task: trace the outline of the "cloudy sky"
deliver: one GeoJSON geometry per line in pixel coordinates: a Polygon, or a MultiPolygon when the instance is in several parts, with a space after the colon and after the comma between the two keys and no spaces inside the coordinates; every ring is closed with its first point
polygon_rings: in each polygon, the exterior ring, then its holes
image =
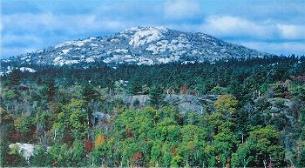
{"type": "Polygon", "coordinates": [[[93,36],[108,34],[120,31],[130,27],[139,26],[162,26],[183,31],[196,32],[203,32],[215,36],[224,40],[244,45],[248,47],[276,54],[305,54],[305,0],[115,0],[7,0],[1,0],[1,16],[0,20],[1,44],[1,53],[0,57],[6,57],[28,52],[47,47],[66,40],[71,40],[93,36]]]}

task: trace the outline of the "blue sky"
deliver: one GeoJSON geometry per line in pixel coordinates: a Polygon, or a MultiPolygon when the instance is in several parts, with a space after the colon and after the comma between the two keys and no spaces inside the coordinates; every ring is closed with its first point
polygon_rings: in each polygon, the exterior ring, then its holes
{"type": "Polygon", "coordinates": [[[1,22],[0,26],[1,38],[1,53],[0,57],[7,57],[29,52],[48,47],[67,40],[71,40],[93,36],[108,34],[124,30],[124,29],[136,26],[162,26],[183,31],[196,32],[203,32],[217,37],[227,41],[244,45],[248,47],[276,54],[305,54],[305,0],[1,0],[1,22]]]}

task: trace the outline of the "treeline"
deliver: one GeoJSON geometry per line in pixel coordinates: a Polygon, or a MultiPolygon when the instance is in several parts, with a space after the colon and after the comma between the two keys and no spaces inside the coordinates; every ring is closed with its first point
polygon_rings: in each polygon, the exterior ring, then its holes
{"type": "Polygon", "coordinates": [[[180,167],[184,166],[201,167],[284,167],[288,166],[303,167],[305,162],[305,59],[293,57],[275,57],[244,60],[223,60],[212,63],[206,63],[183,64],[177,63],[150,66],[120,65],[115,68],[104,66],[93,66],[86,69],[66,67],[35,67],[36,73],[23,73],[17,70],[1,78],[1,166],[107,166],[111,167],[124,166],[133,166],[180,167]],[[165,94],[192,95],[196,96],[209,95],[217,95],[217,100],[201,106],[207,110],[202,114],[191,112],[181,113],[173,106],[163,101],[165,94]],[[138,101],[132,105],[124,103],[123,98],[127,95],[150,95],[150,104],[146,107],[140,106],[138,101]],[[35,145],[34,152],[26,157],[17,143],[35,145]]]}
{"type": "MultiPolygon", "coordinates": [[[[41,83],[50,79],[50,78],[62,85],[69,85],[77,83],[85,84],[90,80],[91,84],[103,87],[113,88],[115,81],[122,80],[129,81],[130,89],[131,93],[141,92],[140,88],[144,85],[151,87],[156,85],[163,88],[171,88],[178,92],[180,87],[184,85],[191,89],[195,90],[196,92],[205,94],[215,86],[227,87],[233,91],[242,84],[244,88],[253,89],[258,89],[263,83],[272,83],[276,81],[282,81],[295,76],[303,75],[305,67],[305,57],[268,57],[264,58],[257,58],[241,60],[239,59],[220,60],[213,63],[206,62],[202,63],[187,64],[175,63],[147,66],[149,65],[120,65],[112,67],[104,64],[91,64],[84,69],[82,65],[78,67],[72,66],[55,67],[51,66],[29,66],[39,71],[35,73],[27,73],[23,77],[25,80],[36,81],[41,83]]],[[[4,82],[10,76],[6,76],[1,78],[4,82]]],[[[244,89],[246,93],[249,90],[244,89]]]]}

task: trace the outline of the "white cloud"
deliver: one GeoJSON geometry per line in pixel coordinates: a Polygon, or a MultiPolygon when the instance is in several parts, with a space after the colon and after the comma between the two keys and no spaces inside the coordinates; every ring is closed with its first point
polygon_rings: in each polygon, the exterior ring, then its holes
{"type": "Polygon", "coordinates": [[[299,25],[283,24],[278,24],[277,26],[281,37],[285,38],[286,39],[305,39],[305,25],[299,25]]]}
{"type": "Polygon", "coordinates": [[[164,7],[165,18],[176,19],[182,19],[191,18],[200,14],[200,4],[198,1],[194,0],[169,0],[165,2],[164,7]]]}
{"type": "Polygon", "coordinates": [[[272,36],[273,31],[273,27],[275,26],[262,23],[257,23],[243,18],[230,16],[209,16],[206,20],[206,22],[201,25],[201,29],[205,32],[215,35],[220,36],[230,36],[228,37],[235,36],[241,36],[258,37],[265,38],[269,36],[272,36]]]}
{"type": "Polygon", "coordinates": [[[304,42],[305,38],[305,24],[301,25],[287,24],[281,24],[269,21],[255,21],[239,17],[229,16],[209,16],[206,20],[201,26],[201,31],[225,39],[236,39],[231,42],[243,45],[247,47],[259,50],[276,54],[304,54],[305,48],[304,42]],[[241,41],[245,39],[248,41],[241,41]]]}
{"type": "Polygon", "coordinates": [[[129,23],[125,21],[121,21],[107,18],[99,17],[92,14],[66,15],[58,15],[50,13],[31,14],[29,13],[20,13],[16,14],[2,15],[2,23],[3,27],[1,31],[2,36],[1,39],[2,43],[1,44],[2,51],[0,56],[11,56],[20,54],[26,51],[32,51],[32,48],[44,48],[50,45],[55,45],[54,42],[59,42],[62,40],[67,40],[72,37],[75,38],[85,38],[82,36],[93,34],[99,32],[115,32],[123,29],[127,27],[129,23]],[[27,50],[23,47],[27,46],[27,47],[31,49],[27,50]],[[19,46],[20,50],[17,50],[19,46]],[[14,47],[11,45],[16,45],[14,47]]]}
{"type": "Polygon", "coordinates": [[[276,23],[269,20],[263,21],[255,21],[239,17],[229,16],[209,16],[204,23],[202,23],[200,30],[209,34],[220,37],[225,38],[246,38],[264,40],[305,40],[305,24],[290,24],[276,23]]]}
{"type": "MultiPolygon", "coordinates": [[[[1,16],[0,30],[2,35],[2,44],[15,43],[21,44],[29,43],[28,47],[32,52],[32,48],[44,48],[57,42],[71,38],[81,38],[85,35],[95,34],[101,32],[117,32],[129,27],[141,25],[159,25],[161,22],[163,26],[185,31],[198,31],[213,35],[225,40],[230,39],[243,40],[241,39],[254,40],[250,42],[241,43],[249,47],[255,48],[264,51],[268,51],[274,53],[288,53],[284,50],[291,52],[304,53],[305,50],[304,43],[290,42],[300,40],[305,41],[305,23],[294,24],[283,22],[279,23],[271,20],[267,21],[261,20],[252,20],[242,17],[226,15],[215,15],[207,16],[205,20],[201,15],[199,2],[194,0],[189,1],[185,0],[168,0],[164,5],[164,10],[165,18],[174,19],[165,23],[162,19],[157,21],[153,20],[145,19],[147,22],[121,17],[112,17],[100,14],[91,13],[79,14],[66,14],[46,13],[33,14],[29,13],[7,14],[1,16]],[[202,22],[199,21],[195,23],[185,22],[183,20],[190,20],[193,18],[202,18],[202,22]],[[282,43],[259,42],[268,40],[271,41],[281,41],[282,43]]],[[[22,44],[19,51],[17,46],[12,48],[10,47],[3,48],[1,55],[9,56],[19,54],[27,51],[22,44]]]]}
{"type": "Polygon", "coordinates": [[[40,31],[48,31],[57,30],[64,31],[72,33],[77,33],[103,31],[115,31],[121,29],[126,26],[127,22],[106,18],[98,17],[93,14],[66,15],[57,15],[50,13],[32,14],[26,13],[21,14],[3,15],[3,25],[5,25],[4,29],[8,30],[27,31],[31,32],[40,31]]]}

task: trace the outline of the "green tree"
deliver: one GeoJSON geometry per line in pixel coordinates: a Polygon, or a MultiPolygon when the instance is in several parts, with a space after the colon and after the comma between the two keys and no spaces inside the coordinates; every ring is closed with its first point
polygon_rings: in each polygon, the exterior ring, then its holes
{"type": "Polygon", "coordinates": [[[232,165],[237,167],[241,166],[254,167],[265,167],[269,166],[272,167],[276,167],[280,166],[281,167],[285,166],[284,157],[285,153],[283,148],[280,143],[280,133],[271,126],[267,126],[260,128],[254,128],[250,133],[250,135],[245,143],[240,145],[235,153],[233,154],[232,165]]]}
{"type": "Polygon", "coordinates": [[[36,145],[33,153],[33,155],[30,159],[30,165],[36,167],[43,167],[52,166],[52,164],[50,156],[45,147],[41,146],[38,145],[37,147],[36,145]]]}
{"type": "Polygon", "coordinates": [[[90,102],[91,100],[95,100],[99,98],[99,93],[95,90],[93,86],[89,84],[86,84],[82,91],[82,94],[84,98],[87,102],[90,102]]]}
{"type": "Polygon", "coordinates": [[[207,143],[207,135],[208,135],[205,129],[194,125],[186,125],[181,128],[181,131],[182,141],[179,145],[177,150],[183,161],[184,165],[188,165],[192,167],[195,166],[201,166],[204,164],[203,161],[208,158],[206,157],[203,149],[207,143]]]}
{"type": "Polygon", "coordinates": [[[163,101],[163,92],[161,88],[159,87],[152,87],[149,92],[150,100],[151,105],[157,107],[161,105],[163,101]]]}
{"type": "Polygon", "coordinates": [[[52,162],[52,166],[61,167],[65,167],[69,166],[69,149],[67,144],[60,144],[56,143],[50,148],[49,153],[51,157],[52,162]]]}
{"type": "Polygon", "coordinates": [[[48,101],[52,101],[53,100],[55,95],[56,95],[56,89],[57,89],[55,85],[55,81],[53,79],[49,79],[47,82],[47,97],[48,101]]]}
{"type": "Polygon", "coordinates": [[[83,142],[79,140],[75,140],[73,143],[72,147],[68,149],[70,150],[68,151],[69,155],[69,165],[67,166],[79,167],[86,166],[87,164],[86,160],[87,160],[86,154],[83,142]]]}
{"type": "MultiPolygon", "coordinates": [[[[223,95],[218,97],[217,101],[214,104],[216,111],[213,113],[207,116],[207,118],[209,125],[208,125],[212,131],[212,142],[211,145],[213,146],[206,149],[212,150],[213,155],[209,154],[209,160],[210,164],[215,164],[218,166],[225,167],[231,164],[231,155],[234,149],[237,144],[237,138],[234,132],[236,125],[235,117],[237,109],[238,102],[234,96],[230,95],[223,95]]],[[[211,166],[216,166],[214,165],[208,165],[211,166]]]]}
{"type": "Polygon", "coordinates": [[[34,122],[34,118],[30,116],[23,116],[16,118],[14,121],[14,125],[17,131],[18,131],[22,134],[23,138],[23,140],[27,140],[31,139],[35,129],[34,122]]]}
{"type": "Polygon", "coordinates": [[[66,109],[69,114],[68,122],[71,130],[73,134],[74,138],[78,139],[82,139],[87,134],[88,124],[88,120],[87,115],[84,108],[84,102],[80,100],[78,100],[72,99],[72,100],[66,109]]]}
{"type": "Polygon", "coordinates": [[[59,136],[60,137],[69,136],[71,133],[73,137],[75,139],[84,139],[86,136],[88,132],[88,119],[85,107],[85,103],[83,100],[73,99],[68,103],[68,104],[63,107],[63,112],[60,112],[54,122],[53,127],[54,135],[54,139],[59,136]]]}
{"type": "Polygon", "coordinates": [[[21,71],[18,69],[13,69],[11,73],[10,72],[8,79],[9,77],[10,83],[10,85],[14,86],[15,85],[19,85],[21,81],[21,71]]]}
{"type": "Polygon", "coordinates": [[[234,96],[230,95],[223,95],[219,96],[217,100],[214,105],[215,105],[215,107],[216,111],[222,113],[231,114],[231,115],[236,113],[238,102],[234,96]]]}

